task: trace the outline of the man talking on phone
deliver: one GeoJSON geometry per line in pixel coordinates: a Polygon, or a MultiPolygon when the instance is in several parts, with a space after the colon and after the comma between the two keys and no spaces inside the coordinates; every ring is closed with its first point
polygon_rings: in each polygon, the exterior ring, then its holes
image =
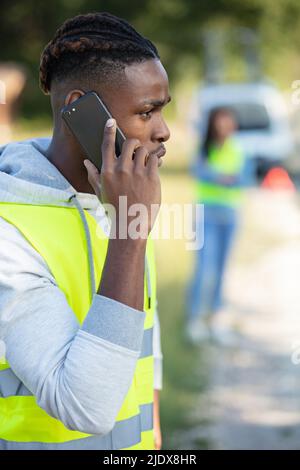
{"type": "MultiPolygon", "coordinates": [[[[0,449],[8,450],[15,449],[161,449],[161,438],[159,420],[159,391],[161,387],[161,357],[159,324],[156,307],[156,286],[154,253],[151,232],[161,201],[159,170],[165,150],[164,143],[171,136],[162,115],[163,108],[170,100],[167,75],[154,44],[142,36],[126,21],[108,13],[91,13],[70,18],[59,28],[42,53],[40,64],[40,84],[44,93],[50,95],[53,117],[53,135],[51,139],[43,138],[10,143],[0,149],[0,344],[3,357],[0,366],[0,449]],[[78,142],[61,118],[61,109],[89,91],[95,91],[106,105],[114,119],[107,121],[102,146],[102,164],[100,172],[87,158],[78,142]],[[119,222],[113,238],[105,225],[97,220],[97,210],[105,202],[115,209],[116,217],[120,212],[120,196],[126,197],[128,208],[141,203],[149,213],[155,206],[154,216],[142,218],[142,231],[147,236],[131,237],[129,233],[119,235],[119,222]],[[119,156],[115,154],[116,125],[121,128],[126,138],[119,156]]],[[[122,229],[129,226],[132,219],[128,214],[122,229]]]]}

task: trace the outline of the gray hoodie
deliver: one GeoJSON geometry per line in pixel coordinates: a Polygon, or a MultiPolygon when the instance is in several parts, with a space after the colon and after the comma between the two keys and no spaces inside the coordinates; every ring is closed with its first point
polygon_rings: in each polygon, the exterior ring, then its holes
{"type": "MultiPolygon", "coordinates": [[[[138,358],[149,351],[149,343],[153,344],[155,360],[155,388],[161,389],[161,355],[159,321],[156,311],[154,329],[148,336],[143,334],[145,313],[110,298],[97,294],[93,277],[93,264],[88,230],[83,210],[79,195],[59,171],[43,154],[51,141],[48,137],[7,144],[0,148],[0,201],[39,204],[70,206],[70,198],[79,211],[84,225],[89,246],[90,273],[93,286],[93,300],[84,322],[80,325],[42,257],[23,236],[17,228],[0,217],[0,339],[6,347],[6,358],[12,368],[0,371],[0,398],[15,395],[34,395],[39,406],[52,416],[60,420],[67,428],[95,435],[94,441],[87,448],[87,439],[74,440],[74,449],[94,448],[101,449],[110,448],[110,443],[105,442],[105,437],[114,427],[116,417],[131,384],[138,358]]],[[[63,444],[17,443],[0,439],[0,449],[46,449],[71,448],[63,444]]]]}

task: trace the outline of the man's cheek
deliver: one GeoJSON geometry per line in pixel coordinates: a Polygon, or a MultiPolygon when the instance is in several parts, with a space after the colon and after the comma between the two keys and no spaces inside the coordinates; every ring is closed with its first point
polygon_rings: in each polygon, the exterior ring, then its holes
{"type": "MultiPolygon", "coordinates": [[[[149,140],[147,134],[144,123],[139,123],[137,119],[129,119],[124,126],[124,130],[122,127],[122,129],[124,133],[127,138],[132,138],[139,139],[142,145],[146,145],[146,144],[149,140]]],[[[139,120],[141,119],[140,117],[139,120]]]]}

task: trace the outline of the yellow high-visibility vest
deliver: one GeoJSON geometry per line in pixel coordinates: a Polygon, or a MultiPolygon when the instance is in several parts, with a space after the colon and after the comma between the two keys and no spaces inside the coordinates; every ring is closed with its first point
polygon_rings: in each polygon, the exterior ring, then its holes
{"type": "MultiPolygon", "coordinates": [[[[239,174],[244,163],[242,151],[233,138],[228,138],[221,147],[211,147],[209,151],[209,156],[206,162],[211,169],[217,172],[229,175],[239,174]]],[[[197,181],[197,192],[198,200],[206,204],[212,203],[219,204],[223,204],[232,206],[236,206],[240,204],[242,196],[242,191],[240,187],[233,187],[227,186],[213,182],[208,182],[203,180],[201,181],[197,181]]]]}
{"type": "MultiPolygon", "coordinates": [[[[101,449],[154,449],[153,424],[153,398],[154,394],[152,336],[156,298],[156,277],[153,241],[150,235],[147,242],[146,254],[148,262],[151,290],[149,295],[145,271],[144,293],[144,310],[146,314],[142,349],[130,388],[120,409],[113,429],[107,436],[97,436],[67,429],[61,421],[50,416],[36,402],[35,396],[12,396],[0,398],[0,439],[22,443],[36,442],[41,443],[64,444],[63,448],[77,449],[76,440],[88,439],[88,448],[101,449]]],[[[79,211],[76,207],[53,206],[12,203],[0,203],[0,216],[18,228],[23,235],[40,254],[47,264],[59,287],[63,291],[70,306],[81,325],[85,318],[92,302],[92,294],[87,246],[84,228],[79,211]]],[[[88,212],[84,211],[90,234],[92,248],[96,286],[99,286],[107,251],[108,240],[95,220],[88,212]]],[[[10,367],[8,361],[0,364],[0,382],[5,379],[5,375],[10,367]]]]}

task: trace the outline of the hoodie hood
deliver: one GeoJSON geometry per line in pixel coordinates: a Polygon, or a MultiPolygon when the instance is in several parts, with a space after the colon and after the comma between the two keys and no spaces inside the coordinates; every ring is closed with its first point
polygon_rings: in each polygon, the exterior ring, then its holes
{"type": "Polygon", "coordinates": [[[65,206],[69,205],[69,200],[71,196],[75,194],[75,190],[59,171],[46,157],[45,153],[51,141],[50,137],[30,139],[18,142],[12,142],[0,147],[0,202],[7,202],[36,204],[59,205],[65,206]]]}

